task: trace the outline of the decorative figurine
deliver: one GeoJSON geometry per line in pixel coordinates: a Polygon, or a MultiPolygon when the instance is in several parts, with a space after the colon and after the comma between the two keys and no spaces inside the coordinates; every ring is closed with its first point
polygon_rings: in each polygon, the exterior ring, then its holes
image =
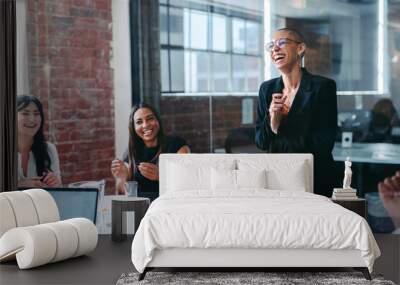
{"type": "Polygon", "coordinates": [[[345,167],[343,183],[343,189],[353,189],[351,188],[352,172],[351,168],[352,162],[350,161],[350,157],[347,157],[345,163],[345,167]]]}
{"type": "Polygon", "coordinates": [[[357,190],[351,187],[352,173],[351,167],[352,163],[350,159],[350,157],[347,157],[345,163],[344,161],[345,167],[343,183],[343,188],[334,188],[333,194],[332,195],[332,199],[335,200],[352,200],[357,199],[357,190]]]}

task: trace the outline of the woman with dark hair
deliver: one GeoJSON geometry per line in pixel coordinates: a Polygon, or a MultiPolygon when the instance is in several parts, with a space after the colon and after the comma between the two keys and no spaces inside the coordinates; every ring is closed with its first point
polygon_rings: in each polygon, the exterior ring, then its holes
{"type": "Polygon", "coordinates": [[[376,102],[372,110],[372,116],[369,128],[369,132],[365,141],[368,142],[392,142],[392,128],[400,125],[400,121],[397,112],[393,103],[389,98],[385,98],[376,102]]]}
{"type": "Polygon", "coordinates": [[[148,197],[152,199],[158,197],[159,191],[159,183],[158,158],[161,153],[189,153],[190,150],[186,142],[181,138],[177,137],[165,136],[159,115],[154,108],[147,104],[141,103],[133,107],[129,119],[129,144],[128,163],[118,159],[113,160],[111,166],[111,171],[115,179],[117,179],[117,187],[118,193],[125,193],[124,184],[129,180],[134,180],[138,182],[138,195],[148,197]]]}
{"type": "Polygon", "coordinates": [[[61,178],[58,154],[55,145],[46,141],[43,133],[44,117],[43,108],[41,103],[38,98],[30,95],[21,95],[17,97],[18,125],[18,187],[56,187],[62,185],[61,178]]]}
{"type": "Polygon", "coordinates": [[[334,173],[334,162],[332,154],[335,140],[337,124],[337,109],[336,84],[334,80],[309,73],[302,65],[302,59],[306,52],[306,45],[304,37],[297,31],[291,28],[284,28],[276,31],[272,39],[266,46],[271,60],[282,75],[261,84],[259,92],[259,100],[256,125],[256,145],[261,149],[271,153],[311,153],[314,157],[314,192],[321,195],[330,196],[334,187],[337,182],[334,173]]]}

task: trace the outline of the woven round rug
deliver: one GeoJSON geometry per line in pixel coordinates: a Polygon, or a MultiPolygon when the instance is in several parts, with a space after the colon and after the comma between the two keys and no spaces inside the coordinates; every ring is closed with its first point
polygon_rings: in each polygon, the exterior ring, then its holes
{"type": "Polygon", "coordinates": [[[121,275],[116,284],[119,285],[129,285],[138,284],[142,285],[151,284],[156,284],[160,285],[165,284],[175,285],[194,284],[232,285],[261,284],[273,285],[278,284],[292,285],[302,284],[345,285],[371,284],[382,285],[396,285],[392,281],[384,280],[382,276],[376,275],[372,275],[373,281],[366,280],[361,272],[156,272],[152,271],[147,273],[144,280],[138,281],[139,273],[126,273],[121,275]]]}

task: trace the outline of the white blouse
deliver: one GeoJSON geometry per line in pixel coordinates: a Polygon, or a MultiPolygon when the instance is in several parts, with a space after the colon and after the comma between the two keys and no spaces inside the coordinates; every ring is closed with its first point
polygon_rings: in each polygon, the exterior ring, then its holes
{"type": "MultiPolygon", "coordinates": [[[[29,153],[28,167],[27,170],[27,175],[25,176],[23,171],[21,159],[21,155],[22,154],[18,153],[18,180],[21,180],[33,177],[38,177],[35,158],[31,150],[29,153]]],[[[47,148],[49,156],[51,160],[51,164],[50,167],[52,172],[61,180],[60,166],[58,154],[57,150],[54,144],[50,142],[46,142],[47,144],[47,148]]]]}

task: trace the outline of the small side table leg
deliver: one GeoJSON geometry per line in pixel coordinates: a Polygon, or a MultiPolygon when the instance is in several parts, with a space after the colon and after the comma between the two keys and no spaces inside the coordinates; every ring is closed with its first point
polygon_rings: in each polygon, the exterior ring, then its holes
{"type": "Polygon", "coordinates": [[[357,182],[357,193],[358,197],[363,198],[364,196],[363,182],[364,174],[364,167],[363,163],[359,163],[357,167],[358,171],[357,182]]]}
{"type": "Polygon", "coordinates": [[[113,200],[112,205],[112,241],[122,241],[122,208],[121,203],[115,203],[113,200]]]}
{"type": "Polygon", "coordinates": [[[149,201],[143,201],[145,202],[136,205],[135,208],[135,234],[137,230],[140,224],[140,223],[144,216],[149,206],[149,201]]]}

